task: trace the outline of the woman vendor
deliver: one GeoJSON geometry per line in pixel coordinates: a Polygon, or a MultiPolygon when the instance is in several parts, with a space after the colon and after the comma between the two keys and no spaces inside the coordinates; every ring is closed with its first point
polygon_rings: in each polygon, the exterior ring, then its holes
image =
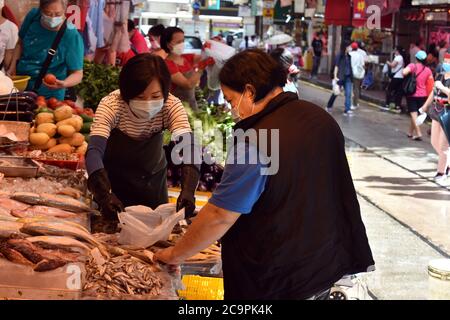
{"type": "Polygon", "coordinates": [[[66,22],[65,14],[67,6],[67,0],[40,0],[40,6],[31,10],[26,17],[20,29],[19,36],[19,41],[16,48],[14,60],[9,71],[10,74],[27,75],[31,77],[27,90],[31,90],[35,89],[39,94],[47,98],[54,97],[60,100],[64,100],[66,89],[73,87],[80,83],[83,77],[83,63],[84,47],[82,38],[74,25],[70,22],[66,22]],[[39,76],[47,57],[53,53],[53,57],[46,73],[54,74],[57,79],[55,83],[41,83],[39,76]],[[51,49],[58,34],[62,34],[62,37],[56,49],[56,55],[51,49]],[[16,61],[19,61],[16,70],[16,61]],[[39,84],[35,87],[36,80],[39,84]]]}
{"type": "Polygon", "coordinates": [[[170,72],[172,81],[172,86],[170,92],[184,101],[188,102],[192,109],[197,110],[197,104],[195,96],[195,88],[199,82],[205,68],[209,65],[214,64],[214,60],[210,58],[203,61],[201,55],[189,54],[183,54],[184,50],[184,33],[182,29],[175,27],[170,27],[165,29],[160,40],[161,48],[166,51],[168,55],[165,61],[170,72]]]}
{"type": "Polygon", "coordinates": [[[229,154],[222,180],[209,202],[199,213],[182,239],[173,247],[157,252],[156,257],[163,262],[176,265],[212,244],[217,240],[221,239],[225,299],[248,300],[293,299],[327,299],[332,285],[345,275],[373,270],[373,260],[346,157],[342,132],[333,118],[317,105],[299,100],[296,94],[282,91],[286,81],[286,73],[279,64],[263,51],[250,49],[236,55],[227,61],[219,76],[225,98],[231,104],[233,112],[241,119],[236,125],[234,134],[235,138],[244,132],[251,136],[259,136],[259,140],[238,139],[229,154]],[[266,152],[269,141],[262,141],[272,135],[270,143],[278,152],[278,157],[272,152],[270,165],[279,168],[268,174],[266,152]]]}
{"type": "MultiPolygon", "coordinates": [[[[86,165],[89,176],[88,187],[101,209],[103,216],[111,220],[117,220],[117,213],[129,206],[144,205],[154,209],[161,204],[168,202],[166,171],[167,164],[163,146],[163,130],[168,129],[172,134],[172,139],[178,141],[193,138],[187,115],[179,99],[169,93],[170,75],[164,62],[160,57],[146,53],[133,57],[122,69],[119,78],[119,89],[102,99],[96,111],[86,158],[86,165]]],[[[177,209],[185,208],[188,217],[194,212],[195,206],[194,194],[199,181],[199,168],[193,163],[201,163],[199,159],[191,159],[189,165],[187,160],[182,167],[182,190],[177,203],[177,209]]],[[[191,155],[183,155],[183,160],[191,155]]]]}

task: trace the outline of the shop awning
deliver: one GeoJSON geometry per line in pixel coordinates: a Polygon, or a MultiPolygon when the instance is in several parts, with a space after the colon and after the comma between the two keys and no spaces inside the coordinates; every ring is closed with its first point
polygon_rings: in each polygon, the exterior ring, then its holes
{"type": "Polygon", "coordinates": [[[325,10],[325,24],[329,25],[344,26],[351,26],[351,11],[350,0],[327,0],[325,10]]]}

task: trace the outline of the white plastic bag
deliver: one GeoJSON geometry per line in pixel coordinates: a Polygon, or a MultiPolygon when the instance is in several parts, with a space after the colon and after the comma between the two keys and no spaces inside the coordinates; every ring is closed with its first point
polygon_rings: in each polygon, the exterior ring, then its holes
{"type": "Polygon", "coordinates": [[[332,88],[333,94],[339,96],[341,94],[341,90],[339,85],[338,84],[337,80],[333,79],[332,82],[332,88]]]}
{"type": "Polygon", "coordinates": [[[215,65],[207,67],[208,76],[207,80],[207,84],[209,89],[214,91],[220,89],[219,74],[225,63],[229,59],[236,53],[236,49],[220,42],[216,41],[208,40],[205,44],[205,55],[208,57],[212,57],[215,61],[215,65]]]}
{"type": "Polygon", "coordinates": [[[137,246],[146,248],[154,244],[159,241],[163,241],[168,239],[174,227],[179,221],[184,219],[184,209],[183,209],[176,213],[176,204],[164,204],[153,210],[150,208],[142,206],[126,207],[125,212],[119,213],[119,218],[121,227],[121,231],[118,240],[120,244],[137,246]]]}

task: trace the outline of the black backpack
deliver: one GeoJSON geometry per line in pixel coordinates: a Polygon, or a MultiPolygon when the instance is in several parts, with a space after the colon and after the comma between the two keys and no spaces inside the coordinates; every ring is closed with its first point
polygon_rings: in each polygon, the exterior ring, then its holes
{"type": "MultiPolygon", "coordinates": [[[[421,72],[418,74],[412,72],[404,79],[403,84],[403,91],[406,96],[410,96],[415,94],[417,85],[417,77],[428,67],[424,66],[421,72]]],[[[416,66],[416,72],[417,70],[417,64],[416,66]]]]}

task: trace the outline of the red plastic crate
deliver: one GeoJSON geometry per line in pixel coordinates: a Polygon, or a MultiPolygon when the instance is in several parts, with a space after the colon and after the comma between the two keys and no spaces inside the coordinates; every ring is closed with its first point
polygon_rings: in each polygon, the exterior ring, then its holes
{"type": "Polygon", "coordinates": [[[79,159],[79,160],[75,161],[61,160],[48,160],[34,159],[37,161],[50,165],[59,167],[65,169],[75,170],[84,169],[85,167],[85,160],[83,155],[78,155],[79,159]]]}

